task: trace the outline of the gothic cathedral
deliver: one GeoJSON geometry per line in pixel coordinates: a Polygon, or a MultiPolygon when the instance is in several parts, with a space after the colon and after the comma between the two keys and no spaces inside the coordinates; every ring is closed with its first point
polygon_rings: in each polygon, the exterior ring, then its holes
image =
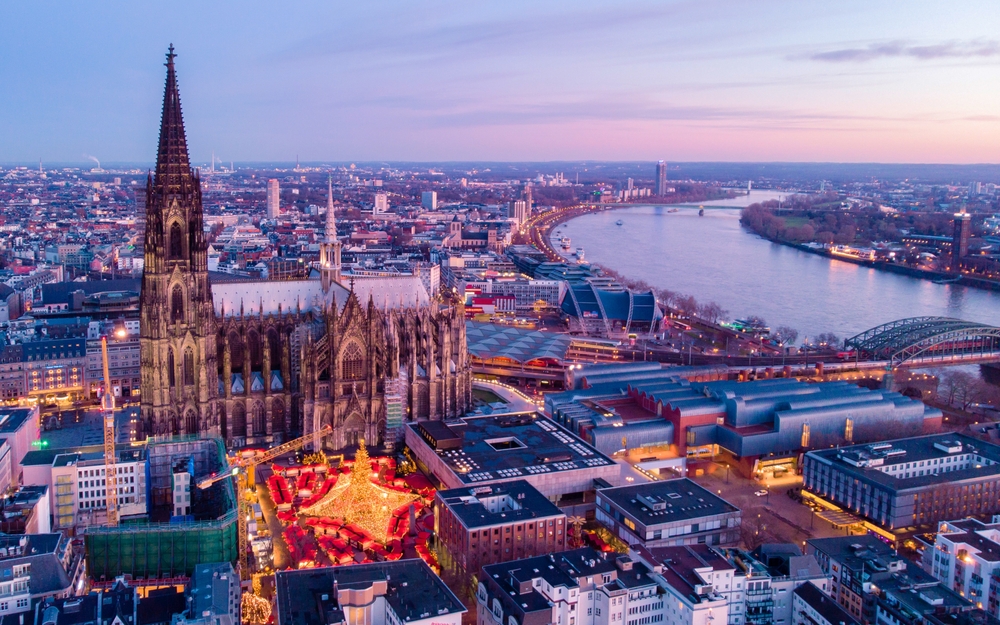
{"type": "Polygon", "coordinates": [[[338,449],[365,441],[389,445],[399,441],[404,421],[453,418],[464,414],[471,407],[471,375],[466,343],[464,309],[428,293],[419,276],[351,277],[345,286],[332,200],[329,204],[315,279],[277,281],[218,279],[214,285],[207,267],[208,248],[203,221],[200,179],[189,162],[172,49],[167,56],[167,74],[155,175],[148,176],[146,194],[145,266],[142,278],[140,336],[142,379],[140,433],[144,435],[202,435],[223,437],[228,445],[270,444],[332,426],[332,434],[322,439],[323,448],[338,449]]]}

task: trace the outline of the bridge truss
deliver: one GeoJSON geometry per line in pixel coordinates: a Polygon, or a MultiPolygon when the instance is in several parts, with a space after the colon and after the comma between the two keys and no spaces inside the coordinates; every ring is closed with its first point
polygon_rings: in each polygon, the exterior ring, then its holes
{"type": "Polygon", "coordinates": [[[846,340],[845,346],[856,349],[860,359],[881,360],[889,361],[893,367],[916,362],[925,363],[942,362],[1000,360],[1000,328],[952,318],[927,316],[902,319],[878,326],[846,340]]]}

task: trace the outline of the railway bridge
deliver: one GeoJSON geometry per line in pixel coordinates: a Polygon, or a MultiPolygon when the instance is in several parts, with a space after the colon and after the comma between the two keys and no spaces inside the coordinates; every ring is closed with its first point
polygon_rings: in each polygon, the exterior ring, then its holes
{"type": "Polygon", "coordinates": [[[1000,328],[979,323],[944,317],[925,316],[897,320],[870,329],[846,340],[845,347],[855,349],[855,361],[881,361],[892,367],[944,366],[966,364],[979,364],[1000,362],[1000,328]]]}

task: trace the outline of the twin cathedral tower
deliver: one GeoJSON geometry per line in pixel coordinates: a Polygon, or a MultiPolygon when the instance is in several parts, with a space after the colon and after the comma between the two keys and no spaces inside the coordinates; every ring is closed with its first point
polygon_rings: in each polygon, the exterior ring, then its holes
{"type": "Polygon", "coordinates": [[[395,443],[404,421],[451,418],[464,414],[471,406],[471,378],[462,305],[445,303],[427,292],[419,276],[358,277],[343,285],[340,250],[331,197],[315,279],[274,281],[210,278],[199,175],[190,166],[171,46],[167,59],[167,73],[155,174],[147,177],[145,248],[140,307],[141,393],[140,435],[219,435],[230,445],[269,444],[332,426],[333,434],[323,439],[324,448],[337,449],[355,444],[362,438],[371,443],[395,443]]]}

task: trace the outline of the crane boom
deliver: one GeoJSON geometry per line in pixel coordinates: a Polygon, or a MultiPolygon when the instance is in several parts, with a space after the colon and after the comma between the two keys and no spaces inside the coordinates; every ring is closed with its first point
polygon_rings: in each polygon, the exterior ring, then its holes
{"type": "Polygon", "coordinates": [[[246,491],[255,486],[249,479],[256,466],[269,461],[291,451],[298,449],[309,443],[327,436],[333,432],[331,425],[326,425],[315,433],[291,440],[267,450],[262,454],[245,458],[239,456],[235,461],[231,472],[224,472],[204,479],[198,482],[198,488],[205,489],[218,482],[231,477],[236,477],[236,493],[238,509],[239,572],[242,580],[248,580],[250,571],[246,565],[247,537],[247,526],[249,518],[249,503],[246,497],[246,491]]]}
{"type": "Polygon", "coordinates": [[[104,392],[102,398],[102,415],[104,430],[104,452],[105,458],[107,525],[115,528],[118,524],[117,477],[116,464],[114,411],[115,404],[109,369],[108,349],[106,336],[102,336],[101,341],[104,383],[104,392]]]}

